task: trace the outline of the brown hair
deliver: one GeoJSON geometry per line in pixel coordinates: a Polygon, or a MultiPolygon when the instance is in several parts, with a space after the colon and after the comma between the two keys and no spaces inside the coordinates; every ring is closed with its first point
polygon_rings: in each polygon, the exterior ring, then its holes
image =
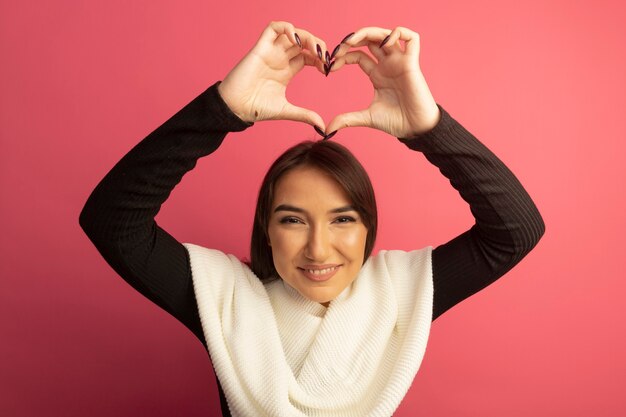
{"type": "Polygon", "coordinates": [[[283,175],[294,168],[304,166],[311,166],[326,172],[341,185],[351,200],[354,207],[361,217],[367,231],[364,259],[364,263],[370,255],[374,246],[377,230],[377,208],[373,188],[367,173],[361,164],[347,148],[337,142],[321,141],[304,141],[288,149],[276,159],[266,174],[259,191],[253,225],[250,253],[250,266],[253,272],[262,280],[269,280],[279,277],[274,266],[271,248],[268,243],[267,233],[276,184],[283,175]]]}

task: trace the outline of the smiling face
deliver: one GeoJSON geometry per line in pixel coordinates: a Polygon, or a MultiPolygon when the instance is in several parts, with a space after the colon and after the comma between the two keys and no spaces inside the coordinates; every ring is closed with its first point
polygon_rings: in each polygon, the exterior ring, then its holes
{"type": "Polygon", "coordinates": [[[318,168],[307,166],[300,166],[289,171],[280,178],[276,184],[267,233],[275,269],[282,279],[306,298],[326,305],[354,281],[363,263],[367,236],[367,230],[358,212],[352,207],[352,203],[343,188],[328,174],[318,168]]]}

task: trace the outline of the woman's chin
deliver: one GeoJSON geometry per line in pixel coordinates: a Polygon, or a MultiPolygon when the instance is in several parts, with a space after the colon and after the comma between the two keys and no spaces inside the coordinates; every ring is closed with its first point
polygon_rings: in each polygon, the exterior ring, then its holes
{"type": "Polygon", "coordinates": [[[327,291],[318,291],[312,292],[310,291],[306,293],[299,293],[304,297],[311,301],[321,304],[327,307],[334,298],[336,298],[336,294],[332,294],[327,291]]]}

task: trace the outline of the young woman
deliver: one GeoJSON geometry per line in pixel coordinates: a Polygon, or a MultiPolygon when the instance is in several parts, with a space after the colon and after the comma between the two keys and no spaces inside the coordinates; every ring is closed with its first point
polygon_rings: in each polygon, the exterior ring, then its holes
{"type": "Polygon", "coordinates": [[[218,379],[223,415],[244,416],[391,416],[403,399],[421,363],[432,321],[456,304],[495,281],[520,261],[536,244],[544,232],[544,224],[530,197],[504,164],[435,102],[419,68],[419,34],[405,28],[386,29],[367,26],[349,35],[330,54],[322,40],[287,22],[271,22],[250,52],[234,67],[223,81],[215,83],[149,135],[120,160],[94,190],[81,213],[80,224],[106,260],[132,286],[181,321],[202,341],[209,353],[218,379]],[[332,141],[304,142],[287,150],[270,168],[260,189],[253,229],[250,266],[221,251],[180,243],[157,225],[153,218],[184,174],[194,167],[198,159],[215,151],[228,133],[245,130],[260,120],[296,120],[311,124],[326,139],[345,126],[365,126],[388,132],[435,164],[470,205],[476,224],[444,245],[411,251],[383,251],[371,256],[377,228],[376,206],[373,191],[364,169],[346,148],[332,141]],[[291,105],[284,95],[289,81],[307,64],[327,75],[347,64],[358,64],[370,78],[377,94],[368,109],[335,117],[324,133],[324,122],[315,112],[291,105]],[[355,49],[366,45],[374,57],[355,49]]]}

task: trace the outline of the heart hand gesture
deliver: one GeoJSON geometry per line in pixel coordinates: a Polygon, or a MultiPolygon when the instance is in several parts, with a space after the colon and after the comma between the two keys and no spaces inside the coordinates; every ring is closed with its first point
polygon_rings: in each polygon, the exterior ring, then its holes
{"type": "Polygon", "coordinates": [[[345,64],[358,64],[370,79],[375,90],[374,98],[368,109],[338,115],[329,123],[327,131],[332,132],[343,128],[360,126],[378,129],[399,138],[407,138],[432,129],[439,121],[440,113],[419,66],[419,34],[403,27],[397,27],[393,30],[374,27],[366,27],[360,29],[341,44],[335,56],[331,72],[339,71],[345,64]],[[350,47],[367,46],[378,62],[361,50],[349,51],[346,45],[350,47]],[[401,40],[405,41],[404,50],[399,42],[401,40]]]}
{"type": "Polygon", "coordinates": [[[241,119],[248,122],[267,120],[291,120],[303,122],[324,128],[325,124],[322,118],[314,111],[293,105],[287,101],[285,91],[291,79],[306,65],[316,67],[322,74],[326,74],[322,52],[327,51],[325,42],[302,29],[296,29],[292,24],[282,21],[273,21],[268,25],[255,45],[229,73],[218,86],[218,91],[230,109],[241,119]]]}

